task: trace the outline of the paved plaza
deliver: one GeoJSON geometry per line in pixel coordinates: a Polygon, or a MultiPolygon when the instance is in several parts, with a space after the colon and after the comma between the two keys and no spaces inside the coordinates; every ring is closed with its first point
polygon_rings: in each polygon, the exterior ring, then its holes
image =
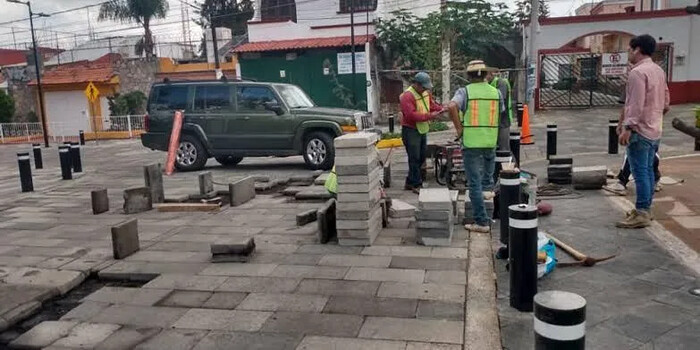
{"type": "MultiPolygon", "coordinates": [[[[164,161],[166,154],[145,149],[136,141],[107,141],[83,147],[83,174],[70,181],[61,181],[56,148],[44,149],[44,170],[34,170],[35,193],[19,194],[16,152],[30,150],[27,145],[0,146],[0,329],[11,330],[0,335],[0,348],[95,349],[376,349],[532,349],[532,314],[517,312],[508,305],[508,281],[504,263],[491,258],[496,242],[486,235],[471,235],[457,226],[450,248],[417,246],[413,218],[392,219],[371,247],[348,247],[318,243],[316,222],[297,227],[296,214],[321,207],[322,201],[296,201],[277,192],[259,194],[247,204],[213,213],[169,213],[154,211],[131,215],[122,214],[123,190],[144,185],[143,166],[164,161]],[[40,310],[43,302],[64,294],[95,278],[104,281],[118,281],[82,296],[79,305],[58,318],[22,328],[23,320],[40,310]],[[222,239],[254,237],[257,251],[249,263],[211,263],[210,245],[222,239]],[[138,221],[141,250],[123,260],[113,260],[110,227],[135,217],[138,221]],[[91,213],[90,190],[107,188],[111,210],[98,216],[91,213]]],[[[697,177],[688,175],[699,157],[670,159],[664,175],[688,180],[680,185],[669,185],[660,194],[669,204],[657,205],[658,221],[650,230],[624,231],[613,226],[631,199],[606,196],[602,191],[584,191],[576,198],[551,200],[555,212],[540,221],[540,227],[593,256],[617,254],[616,259],[591,267],[560,267],[539,282],[539,290],[559,289],[575,292],[587,298],[587,343],[589,349],[694,349],[700,339],[700,298],[689,295],[688,289],[699,286],[697,273],[681,264],[696,261],[659,243],[660,232],[672,232],[697,252],[697,232],[693,227],[700,209],[693,196],[683,196],[682,186],[697,184],[697,177]],[[682,203],[687,210],[680,214],[676,202],[682,203]],[[672,223],[687,230],[676,234],[672,223]]],[[[523,147],[523,168],[545,176],[545,125],[556,121],[559,127],[559,154],[575,154],[575,166],[600,164],[617,169],[622,155],[607,155],[607,123],[619,113],[613,109],[542,112],[533,121],[536,145],[523,147]]],[[[271,180],[313,175],[300,157],[246,159],[238,166],[226,169],[211,159],[206,170],[212,172],[216,190],[228,190],[228,183],[250,175],[268,176],[271,180]]],[[[662,157],[692,154],[692,139],[672,129],[670,119],[677,114],[690,123],[690,106],[675,107],[665,122],[662,157]]],[[[388,195],[417,206],[418,196],[401,190],[407,167],[404,150],[392,151],[392,186],[388,195]]],[[[166,199],[199,193],[197,173],[177,173],[164,179],[166,199]]],[[[453,139],[453,131],[429,135],[431,143],[453,139]]],[[[571,260],[559,251],[561,262],[571,260]]]]}

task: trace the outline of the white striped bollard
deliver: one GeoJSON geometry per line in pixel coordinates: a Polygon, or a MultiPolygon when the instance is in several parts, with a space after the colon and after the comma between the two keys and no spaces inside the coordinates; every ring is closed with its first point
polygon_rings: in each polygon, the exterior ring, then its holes
{"type": "Polygon", "coordinates": [[[509,206],[509,236],[508,240],[509,256],[510,290],[510,305],[520,311],[525,312],[529,312],[533,310],[533,298],[537,291],[537,230],[538,226],[537,211],[537,207],[533,205],[521,204],[509,206]]]}
{"type": "Polygon", "coordinates": [[[502,164],[507,163],[512,161],[511,155],[510,151],[504,151],[498,150],[496,151],[495,162],[495,168],[493,176],[494,180],[494,183],[497,183],[499,176],[500,173],[502,169],[502,164]]]}
{"type": "Polygon", "coordinates": [[[499,249],[496,255],[496,259],[507,259],[509,255],[509,207],[519,203],[521,188],[520,171],[516,170],[502,170],[500,173],[499,188],[499,201],[498,205],[500,224],[500,235],[499,240],[504,246],[499,249]]]}
{"type": "Polygon", "coordinates": [[[72,163],[70,151],[70,146],[65,145],[61,145],[59,148],[59,155],[60,163],[62,178],[64,180],[72,180],[72,163]]]}
{"type": "Polygon", "coordinates": [[[41,149],[41,145],[39,144],[33,144],[33,152],[35,164],[35,168],[38,169],[43,169],[43,159],[41,149]]]}
{"type": "Polygon", "coordinates": [[[511,131],[509,137],[510,149],[516,165],[518,167],[520,167],[520,151],[521,137],[521,133],[518,129],[518,131],[511,131]]]}
{"type": "Polygon", "coordinates": [[[81,156],[80,147],[79,143],[75,142],[71,142],[70,146],[71,162],[73,170],[73,172],[78,173],[82,172],[82,167],[81,156]]]}
{"type": "Polygon", "coordinates": [[[618,154],[618,141],[617,128],[619,124],[618,120],[609,120],[609,129],[608,150],[608,154],[618,154]]]}
{"type": "Polygon", "coordinates": [[[562,291],[543,291],[534,296],[534,316],[535,350],[554,350],[564,349],[581,350],[585,349],[585,334],[586,300],[578,294],[562,291]]]}
{"type": "Polygon", "coordinates": [[[21,153],[17,153],[19,171],[21,187],[21,192],[31,192],[34,190],[31,169],[30,157],[28,152],[23,152],[21,153]]]}
{"type": "Polygon", "coordinates": [[[555,124],[548,124],[547,127],[547,158],[548,160],[551,155],[556,155],[557,151],[557,125],[555,124]]]}

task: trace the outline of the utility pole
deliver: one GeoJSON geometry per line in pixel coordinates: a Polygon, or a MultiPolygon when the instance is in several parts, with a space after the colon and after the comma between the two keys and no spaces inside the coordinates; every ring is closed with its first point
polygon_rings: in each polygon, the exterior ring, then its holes
{"type": "Polygon", "coordinates": [[[217,38],[216,29],[214,25],[212,16],[210,16],[210,25],[212,33],[213,51],[215,66],[215,72],[216,78],[217,80],[221,78],[222,74],[220,68],[220,63],[218,53],[219,55],[218,49],[218,45],[217,38]]]}
{"type": "Polygon", "coordinates": [[[537,34],[539,31],[539,24],[538,20],[539,16],[539,0],[531,0],[530,29],[530,42],[528,62],[527,70],[528,74],[528,85],[527,102],[530,109],[530,113],[534,115],[535,108],[534,107],[534,91],[536,86],[538,65],[537,44],[537,34]],[[530,79],[529,73],[534,75],[534,79],[530,79]]]}
{"type": "Polygon", "coordinates": [[[14,49],[17,49],[17,46],[15,34],[14,27],[11,27],[12,32],[12,36],[13,40],[14,49]]]}
{"type": "Polygon", "coordinates": [[[39,17],[48,17],[50,16],[43,13],[33,13],[32,11],[30,1],[24,2],[17,0],[8,0],[6,2],[22,4],[28,6],[33,49],[34,64],[36,72],[39,107],[39,114],[42,125],[42,130],[45,147],[49,148],[48,133],[44,104],[43,99],[43,94],[41,80],[41,74],[39,64],[39,60],[38,49],[35,36],[33,24],[33,16],[36,15],[39,17]]]}
{"type": "Polygon", "coordinates": [[[355,48],[354,23],[354,0],[350,0],[350,14],[351,36],[351,64],[352,66],[351,71],[352,75],[351,79],[352,83],[351,85],[352,89],[352,99],[353,105],[357,105],[356,90],[356,71],[355,48]]]}
{"type": "MultiPolygon", "coordinates": [[[[442,41],[442,102],[445,103],[450,100],[451,80],[451,36],[446,30],[443,34],[442,41]]],[[[445,15],[447,3],[446,0],[441,0],[441,14],[445,15]]]]}

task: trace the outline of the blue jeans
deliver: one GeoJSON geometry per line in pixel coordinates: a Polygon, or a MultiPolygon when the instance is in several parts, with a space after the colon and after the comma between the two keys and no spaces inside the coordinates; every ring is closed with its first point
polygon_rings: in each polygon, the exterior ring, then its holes
{"type": "Polygon", "coordinates": [[[490,226],[490,220],[487,214],[484,202],[483,193],[484,190],[490,191],[493,187],[493,173],[495,169],[495,149],[473,148],[463,148],[463,153],[464,165],[468,183],[470,200],[472,205],[473,215],[476,224],[482,226],[490,226]]]}
{"type": "Polygon", "coordinates": [[[422,185],[421,168],[426,159],[427,135],[421,134],[415,129],[407,127],[402,127],[402,141],[405,147],[408,158],[409,170],[405,183],[406,186],[415,187],[419,187],[422,185]]]}
{"type": "Polygon", "coordinates": [[[630,136],[630,141],[627,147],[627,156],[636,185],[636,210],[650,211],[654,192],[655,177],[653,163],[654,165],[655,154],[659,144],[659,140],[651,140],[646,138],[635,132],[630,136]]]}

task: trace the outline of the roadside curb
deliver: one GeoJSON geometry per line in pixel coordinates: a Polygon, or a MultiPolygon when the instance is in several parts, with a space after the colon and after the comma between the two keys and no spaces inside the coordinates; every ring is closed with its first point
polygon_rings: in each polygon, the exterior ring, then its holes
{"type": "Polygon", "coordinates": [[[491,247],[491,234],[470,232],[468,244],[469,249],[468,260],[465,312],[464,350],[498,350],[502,349],[498,309],[496,301],[496,275],[494,267],[493,254],[491,247]]]}
{"type": "Polygon", "coordinates": [[[382,149],[398,147],[403,147],[402,139],[400,138],[395,138],[391,139],[384,139],[377,142],[376,147],[378,149],[382,149]]]}

